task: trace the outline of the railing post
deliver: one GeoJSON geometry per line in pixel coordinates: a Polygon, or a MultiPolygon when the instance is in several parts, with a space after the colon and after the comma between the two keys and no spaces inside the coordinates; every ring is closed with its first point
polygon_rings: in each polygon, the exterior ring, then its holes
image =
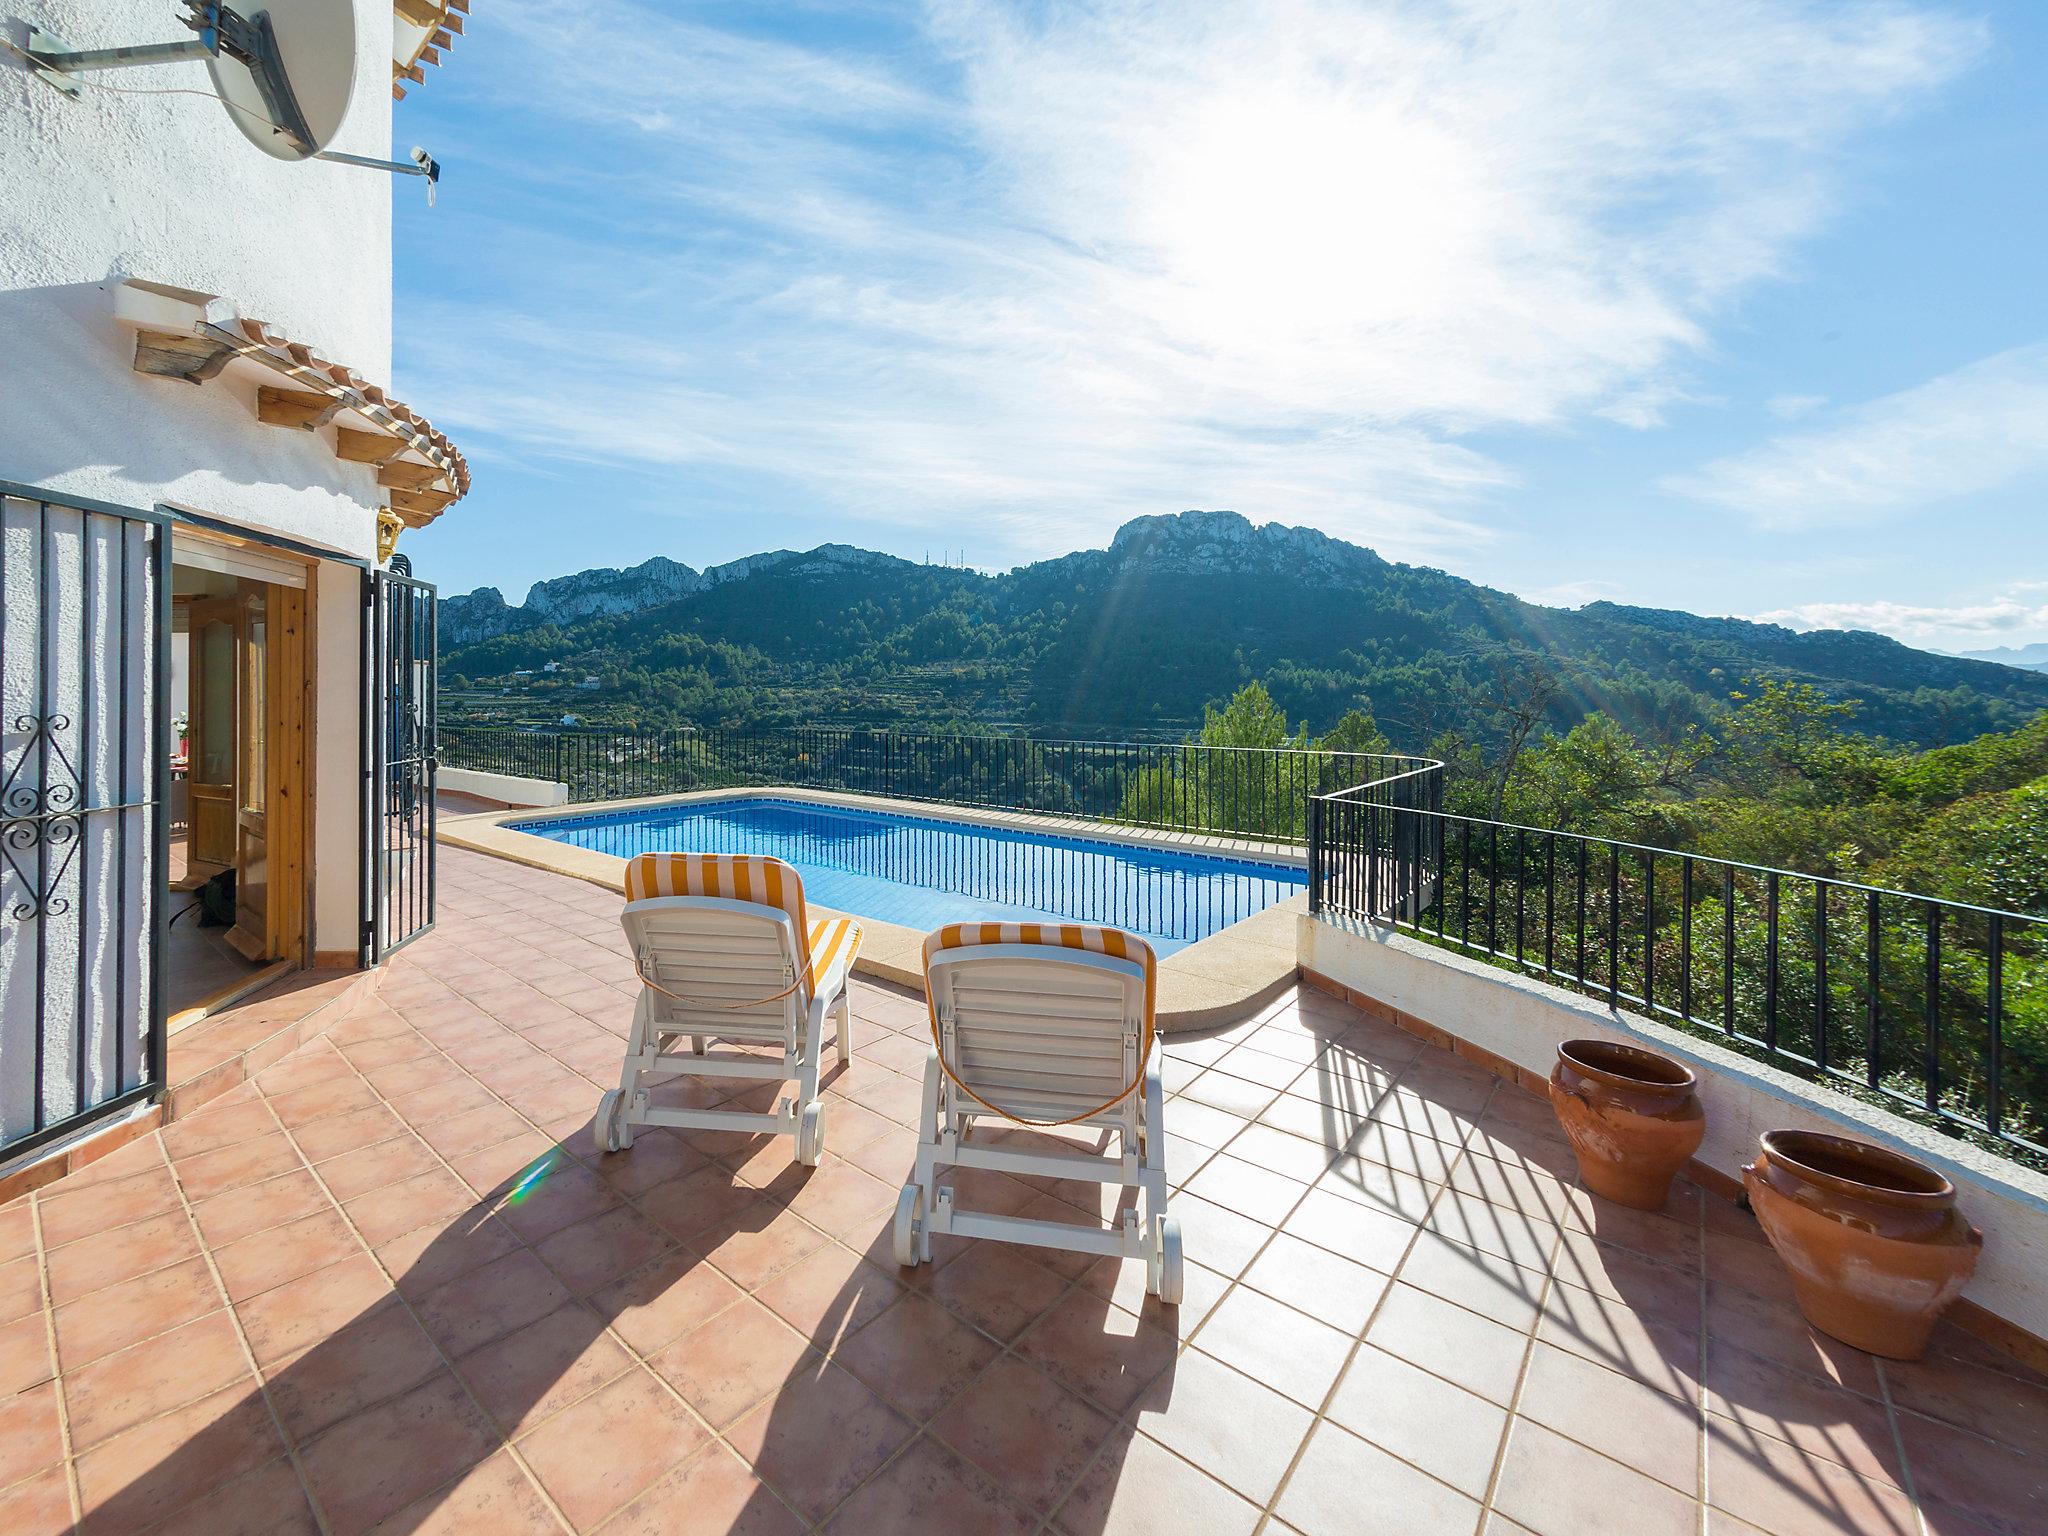
{"type": "Polygon", "coordinates": [[[1311,798],[1308,803],[1308,882],[1309,908],[1312,914],[1320,914],[1324,911],[1323,890],[1323,805],[1319,798],[1311,798]]]}

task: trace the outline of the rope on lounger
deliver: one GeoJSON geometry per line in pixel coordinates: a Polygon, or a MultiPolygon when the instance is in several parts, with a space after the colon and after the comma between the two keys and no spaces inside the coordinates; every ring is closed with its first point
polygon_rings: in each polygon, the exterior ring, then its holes
{"type": "Polygon", "coordinates": [[[1112,1099],[1079,1114],[1058,1120],[1036,1120],[1017,1115],[986,1100],[956,1072],[946,1059],[944,1047],[934,1018],[932,1030],[937,1057],[943,1072],[958,1088],[983,1107],[1013,1123],[1030,1128],[1058,1128],[1088,1120],[1115,1108],[1136,1093],[1144,1083],[1145,1071],[1154,1041],[1155,1029],[1148,1018],[1134,1080],[1112,1099]]]}
{"type": "MultiPolygon", "coordinates": [[[[714,1005],[670,991],[635,967],[637,977],[646,986],[672,1000],[690,1006],[736,1012],[782,1000],[802,988],[813,984],[813,970],[816,958],[814,954],[807,957],[802,974],[787,987],[776,993],[759,999],[724,1005],[714,1005]]],[[[857,954],[865,931],[855,922],[849,927],[850,941],[848,946],[849,970],[852,956],[857,954]]]]}

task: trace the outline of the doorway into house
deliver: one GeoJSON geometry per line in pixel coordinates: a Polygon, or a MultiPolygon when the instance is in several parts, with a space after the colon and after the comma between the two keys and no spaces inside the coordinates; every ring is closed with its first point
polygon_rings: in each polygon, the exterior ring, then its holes
{"type": "Polygon", "coordinates": [[[304,709],[306,674],[304,572],[272,558],[180,541],[174,551],[172,610],[172,804],[168,866],[170,909],[165,975],[169,1027],[175,1031],[304,962],[306,907],[304,709]]]}

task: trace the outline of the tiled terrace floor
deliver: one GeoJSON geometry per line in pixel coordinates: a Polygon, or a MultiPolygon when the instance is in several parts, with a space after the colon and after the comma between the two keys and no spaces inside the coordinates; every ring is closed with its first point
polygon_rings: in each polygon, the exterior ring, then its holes
{"type": "MultiPolygon", "coordinates": [[[[0,1213],[0,1531],[284,1532],[987,1532],[1354,1533],[2039,1532],[2047,1528],[2048,1384],[1951,1329],[1925,1364],[1881,1365],[1803,1329],[1778,1268],[1746,1216],[1683,1185],[1666,1216],[1640,1216],[1589,1200],[1540,1100],[1313,992],[1290,997],[1216,1037],[1169,1044],[1171,1156],[1190,1260],[1186,1305],[1168,1310],[1144,1298],[1140,1270],[985,1244],[944,1246],[935,1267],[900,1273],[887,1258],[887,1217],[910,1159],[924,1016],[908,996],[857,985],[857,1063],[832,1077],[826,1164],[808,1173],[790,1163],[787,1140],[645,1132],[630,1154],[597,1156],[585,1129],[631,1008],[612,895],[559,877],[448,852],[440,929],[399,956],[379,992],[327,1034],[193,1116],[0,1213]]],[[[1077,1191],[990,1177],[973,1199],[1043,1215],[1077,1191]]]]}

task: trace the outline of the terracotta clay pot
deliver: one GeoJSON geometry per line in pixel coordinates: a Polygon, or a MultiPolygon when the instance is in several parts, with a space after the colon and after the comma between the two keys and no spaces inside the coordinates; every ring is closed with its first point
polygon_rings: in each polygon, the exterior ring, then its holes
{"type": "Polygon", "coordinates": [[[1552,1106],[1577,1156],[1583,1182],[1594,1194],[1630,1207],[1655,1211],[1664,1205],[1671,1182],[1699,1147],[1704,1133],[1704,1114],[1695,1094],[1695,1075],[1680,1062],[1636,1046],[1583,1038],[1562,1042],[1549,1084],[1552,1106]]]}
{"type": "Polygon", "coordinates": [[[1954,1185],[1933,1168],[1888,1149],[1814,1131],[1776,1130],[1762,1134],[1758,1158],[1742,1171],[1753,1212],[1791,1276],[1801,1311],[1815,1328],[1857,1348],[1886,1358],[1917,1359],[1924,1354],[1934,1324],[1966,1285],[1981,1253],[1983,1237],[1956,1209],[1954,1185]]]}

